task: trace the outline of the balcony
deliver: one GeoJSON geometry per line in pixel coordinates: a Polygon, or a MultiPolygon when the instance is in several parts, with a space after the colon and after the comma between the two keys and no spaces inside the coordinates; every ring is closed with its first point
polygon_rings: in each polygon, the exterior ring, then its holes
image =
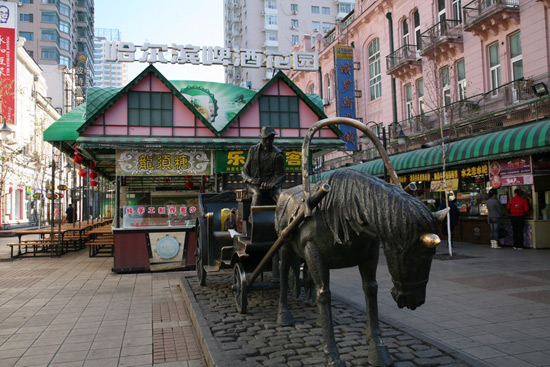
{"type": "Polygon", "coordinates": [[[490,33],[497,33],[501,31],[506,31],[513,25],[519,24],[519,0],[474,0],[463,7],[464,17],[464,30],[482,38],[483,40],[487,39],[490,33]]]}
{"type": "Polygon", "coordinates": [[[420,35],[420,43],[419,47],[420,55],[426,57],[435,59],[438,61],[443,58],[447,59],[455,56],[458,51],[462,52],[463,40],[461,22],[458,20],[443,20],[427,30],[420,35]]]}
{"type": "Polygon", "coordinates": [[[399,78],[408,79],[415,76],[417,74],[421,73],[421,58],[416,45],[406,44],[395,51],[386,57],[387,67],[387,74],[399,78]]]}

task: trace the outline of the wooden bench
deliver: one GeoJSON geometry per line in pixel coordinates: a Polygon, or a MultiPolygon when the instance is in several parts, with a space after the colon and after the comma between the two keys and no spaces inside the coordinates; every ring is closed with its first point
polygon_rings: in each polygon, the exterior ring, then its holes
{"type": "Polygon", "coordinates": [[[11,258],[23,257],[26,256],[39,257],[52,256],[54,255],[59,256],[67,251],[66,243],[59,243],[58,241],[44,240],[36,240],[34,241],[24,241],[20,243],[11,243],[6,245],[10,247],[10,254],[11,258]],[[14,254],[14,248],[17,248],[17,252],[18,253],[14,254]]]}
{"type": "Polygon", "coordinates": [[[101,256],[113,256],[114,242],[114,238],[104,238],[98,237],[98,238],[86,242],[85,244],[88,248],[89,252],[89,257],[97,256],[101,254],[101,256]]]}

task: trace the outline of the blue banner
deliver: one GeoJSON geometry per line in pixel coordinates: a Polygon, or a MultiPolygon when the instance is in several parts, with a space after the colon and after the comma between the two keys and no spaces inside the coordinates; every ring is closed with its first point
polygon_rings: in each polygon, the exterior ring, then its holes
{"type": "MultiPolygon", "coordinates": [[[[353,48],[349,46],[336,45],[334,49],[336,76],[336,87],[337,115],[340,117],[346,117],[355,119],[356,115],[355,106],[354,66],[353,59],[353,48]]],[[[340,130],[344,133],[341,139],[345,141],[347,150],[357,150],[357,130],[347,125],[339,125],[340,130]]]]}

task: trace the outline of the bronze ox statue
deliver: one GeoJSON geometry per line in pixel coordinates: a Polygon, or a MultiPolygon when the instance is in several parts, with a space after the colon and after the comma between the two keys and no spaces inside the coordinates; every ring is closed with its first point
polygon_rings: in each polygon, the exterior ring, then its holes
{"type": "MultiPolygon", "coordinates": [[[[310,129],[309,138],[319,128],[332,122],[354,124],[373,139],[383,158],[391,178],[397,184],[391,184],[362,172],[349,169],[336,170],[320,184],[330,184],[330,191],[315,208],[311,209],[297,229],[286,238],[280,251],[281,267],[281,281],[278,320],[280,324],[292,324],[292,319],[287,303],[288,273],[292,252],[306,261],[308,269],[315,284],[319,319],[323,328],[325,352],[330,366],[345,366],[345,362],[341,361],[335,339],[331,313],[331,295],[329,287],[329,269],[359,266],[367,308],[367,327],[368,363],[374,366],[390,366],[393,362],[387,348],[382,341],[378,317],[376,272],[379,256],[379,249],[382,244],[394,286],[391,293],[398,306],[413,309],[425,303],[425,294],[432,258],[440,239],[435,234],[438,221],[445,219],[448,209],[433,213],[419,200],[404,191],[398,183],[396,174],[385,152],[379,143],[362,124],[350,119],[337,118],[320,121],[310,129]]],[[[278,235],[286,228],[302,203],[308,202],[309,178],[305,169],[304,188],[297,187],[284,191],[278,200],[275,217],[275,225],[278,235]]],[[[302,160],[307,163],[308,138],[305,139],[302,160]]]]}

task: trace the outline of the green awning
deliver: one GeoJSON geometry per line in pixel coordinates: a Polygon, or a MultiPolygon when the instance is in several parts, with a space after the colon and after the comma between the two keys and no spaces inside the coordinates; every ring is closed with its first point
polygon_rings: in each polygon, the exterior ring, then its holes
{"type": "Polygon", "coordinates": [[[43,140],[48,142],[61,141],[74,141],[78,138],[79,134],[77,131],[85,122],[84,115],[86,111],[86,104],[84,103],[64,115],[50,125],[43,133],[43,140]]]}
{"type": "MultiPolygon", "coordinates": [[[[127,149],[131,148],[142,149],[146,148],[153,149],[176,149],[184,147],[187,149],[192,148],[201,149],[224,150],[231,150],[248,149],[253,145],[259,142],[259,137],[241,138],[243,137],[219,138],[215,137],[209,138],[183,137],[179,138],[175,137],[166,137],[166,138],[114,136],[110,137],[104,136],[81,136],[76,140],[80,147],[84,148],[105,149],[127,149]]],[[[317,138],[312,140],[311,146],[312,150],[329,149],[345,149],[345,143],[339,139],[335,138],[317,138]]],[[[282,149],[296,149],[301,150],[303,138],[297,137],[295,138],[275,138],[275,145],[282,149]]]]}
{"type": "MultiPolygon", "coordinates": [[[[527,124],[450,143],[446,145],[447,151],[446,163],[450,166],[491,159],[496,159],[514,156],[533,154],[550,150],[550,120],[544,120],[538,122],[527,124]]],[[[426,149],[422,149],[390,156],[391,161],[396,171],[400,174],[416,171],[440,168],[443,162],[441,146],[436,146],[426,149]]],[[[374,175],[381,175],[385,172],[381,158],[351,167],[353,169],[365,172],[374,175]]]]}

